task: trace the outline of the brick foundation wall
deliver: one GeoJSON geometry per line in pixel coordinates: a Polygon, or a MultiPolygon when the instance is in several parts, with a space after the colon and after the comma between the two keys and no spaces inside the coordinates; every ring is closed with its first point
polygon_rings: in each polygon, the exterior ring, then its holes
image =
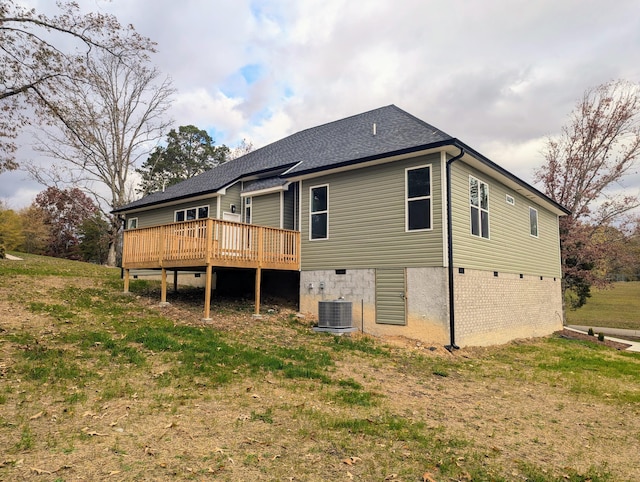
{"type": "Polygon", "coordinates": [[[562,299],[560,278],[532,276],[504,273],[498,273],[498,277],[491,272],[466,269],[464,274],[460,274],[456,268],[454,279],[456,342],[457,346],[481,346],[505,343],[514,339],[547,335],[562,328],[562,299]]]}

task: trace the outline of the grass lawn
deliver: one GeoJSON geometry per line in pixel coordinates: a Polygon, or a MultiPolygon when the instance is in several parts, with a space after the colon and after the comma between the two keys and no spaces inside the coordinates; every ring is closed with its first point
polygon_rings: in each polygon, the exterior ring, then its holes
{"type": "Polygon", "coordinates": [[[123,295],[118,270],[36,256],[20,255],[25,261],[0,261],[0,480],[70,481],[75,480],[177,480],[354,481],[640,481],[640,355],[613,350],[599,344],[554,336],[493,347],[460,349],[452,354],[440,347],[403,339],[378,339],[359,334],[340,337],[313,332],[311,319],[298,317],[293,308],[263,299],[264,319],[252,318],[253,302],[213,299],[213,324],[201,324],[202,289],[169,294],[170,306],[160,307],[158,285],[133,279],[131,295],[123,295]]]}
{"type": "Polygon", "coordinates": [[[640,331],[640,282],[616,282],[609,289],[597,290],[592,290],[592,295],[584,306],[576,310],[567,310],[567,324],[631,329],[640,331]]]}

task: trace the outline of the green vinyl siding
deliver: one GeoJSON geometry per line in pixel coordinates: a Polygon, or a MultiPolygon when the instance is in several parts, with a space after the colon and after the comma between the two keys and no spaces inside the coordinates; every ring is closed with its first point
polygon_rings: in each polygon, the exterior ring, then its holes
{"type": "Polygon", "coordinates": [[[352,170],[305,180],[301,185],[302,207],[301,222],[302,270],[310,270],[353,268],[379,268],[442,266],[443,261],[442,242],[441,176],[440,154],[434,154],[352,170]],[[432,230],[406,232],[405,217],[405,168],[431,165],[432,207],[432,230]],[[328,185],[328,239],[309,240],[309,203],[310,187],[328,185]]]}
{"type": "Polygon", "coordinates": [[[463,162],[459,161],[452,165],[452,218],[453,228],[454,266],[493,271],[542,276],[561,277],[559,245],[558,216],[481,172],[476,171],[463,162]],[[489,187],[489,239],[471,235],[471,220],[469,194],[469,176],[487,183],[489,187]],[[529,210],[530,206],[538,211],[538,238],[531,236],[529,210]],[[507,194],[515,200],[513,205],[507,202],[507,194]]]}
{"type": "MultiPolygon", "coordinates": [[[[232,211],[231,205],[235,206],[235,214],[242,214],[242,200],[240,195],[241,191],[241,184],[242,183],[238,182],[227,188],[225,194],[220,197],[220,219],[224,218],[223,217],[223,213],[226,212],[231,213],[232,211]]],[[[215,217],[215,210],[212,216],[215,217]]]]}
{"type": "Polygon", "coordinates": [[[175,211],[204,206],[209,206],[209,217],[216,217],[217,201],[216,197],[212,197],[207,199],[201,199],[194,201],[185,202],[156,208],[152,208],[147,211],[137,212],[132,214],[128,214],[126,218],[138,217],[138,228],[148,227],[172,223],[174,222],[174,215],[175,211]]]}
{"type": "Polygon", "coordinates": [[[406,325],[406,274],[404,268],[394,268],[392,269],[376,269],[376,323],[381,324],[406,325]]]}
{"type": "Polygon", "coordinates": [[[252,196],[252,215],[251,224],[266,226],[280,228],[280,213],[281,193],[279,192],[258,196],[252,196]]]}

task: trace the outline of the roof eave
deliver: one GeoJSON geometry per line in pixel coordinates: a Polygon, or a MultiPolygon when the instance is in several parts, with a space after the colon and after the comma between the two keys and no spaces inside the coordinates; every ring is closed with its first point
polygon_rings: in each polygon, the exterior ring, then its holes
{"type": "Polygon", "coordinates": [[[433,143],[420,145],[408,148],[378,154],[344,161],[327,165],[315,167],[307,169],[297,170],[293,172],[287,171],[280,176],[286,178],[299,178],[318,173],[353,166],[387,158],[391,158],[442,147],[451,144],[451,140],[446,140],[433,143]]]}
{"type": "Polygon", "coordinates": [[[276,168],[271,167],[243,174],[233,179],[232,181],[216,187],[216,188],[205,191],[191,193],[143,204],[137,205],[133,207],[124,206],[111,211],[111,214],[120,214],[130,212],[138,212],[164,205],[170,205],[186,199],[191,199],[195,197],[204,197],[218,195],[221,190],[225,189],[241,180],[248,178],[257,177],[263,174],[271,172],[275,170],[292,168],[297,163],[286,163],[276,168]]]}
{"type": "Polygon", "coordinates": [[[198,200],[212,197],[216,197],[220,195],[220,189],[189,195],[185,195],[168,199],[157,201],[151,203],[129,207],[125,206],[111,211],[111,214],[123,214],[140,212],[145,211],[151,208],[155,208],[163,206],[169,206],[177,204],[187,199],[192,200],[198,200]]]}
{"type": "Polygon", "coordinates": [[[531,192],[545,203],[553,207],[557,214],[562,215],[570,215],[571,211],[566,208],[549,197],[531,185],[500,166],[464,143],[457,139],[453,139],[451,145],[464,150],[465,152],[505,178],[515,183],[531,192]]]}

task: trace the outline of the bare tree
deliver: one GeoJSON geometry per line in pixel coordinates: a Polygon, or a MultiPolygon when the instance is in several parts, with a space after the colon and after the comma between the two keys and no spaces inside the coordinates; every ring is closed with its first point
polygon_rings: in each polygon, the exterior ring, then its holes
{"type": "MultiPolygon", "coordinates": [[[[171,122],[164,118],[174,91],[168,78],[161,79],[159,71],[146,65],[146,61],[130,59],[126,61],[117,57],[101,54],[86,61],[83,77],[69,81],[69,88],[56,94],[52,102],[43,98],[39,110],[43,118],[53,120],[52,125],[44,130],[45,136],[39,138],[37,149],[54,160],[50,168],[32,165],[27,169],[36,180],[47,186],[78,186],[93,195],[107,217],[110,210],[121,206],[130,201],[130,178],[140,157],[147,155],[171,122]]],[[[115,246],[120,225],[119,219],[111,216],[111,245],[108,263],[115,264],[115,246]]]]}
{"type": "MultiPolygon", "coordinates": [[[[124,60],[143,58],[154,49],[154,43],[139,34],[130,26],[122,27],[114,16],[94,13],[81,14],[76,2],[57,2],[60,14],[50,17],[16,4],[13,0],[0,0],[0,84],[0,172],[18,167],[15,157],[15,138],[22,127],[30,122],[28,107],[35,102],[54,102],[53,94],[67,88],[69,82],[83,75],[85,60],[97,52],[124,60]]],[[[52,108],[49,113],[55,115],[57,111],[52,108]]]]}
{"type": "Polygon", "coordinates": [[[625,81],[615,81],[587,90],[570,116],[570,120],[559,137],[548,139],[544,153],[546,162],[536,173],[536,180],[541,183],[546,194],[572,211],[571,215],[561,219],[560,226],[565,287],[577,295],[573,306],[580,306],[586,302],[591,285],[602,286],[607,282],[606,271],[600,269],[606,260],[616,256],[614,243],[607,242],[602,234],[607,226],[616,225],[622,233],[628,224],[627,215],[640,205],[640,199],[637,193],[630,194],[621,189],[621,183],[628,174],[632,173],[640,156],[640,85],[625,81]]]}
{"type": "Polygon", "coordinates": [[[253,143],[243,138],[239,145],[231,149],[227,156],[227,160],[234,160],[247,154],[253,151],[254,149],[253,143]]]}

